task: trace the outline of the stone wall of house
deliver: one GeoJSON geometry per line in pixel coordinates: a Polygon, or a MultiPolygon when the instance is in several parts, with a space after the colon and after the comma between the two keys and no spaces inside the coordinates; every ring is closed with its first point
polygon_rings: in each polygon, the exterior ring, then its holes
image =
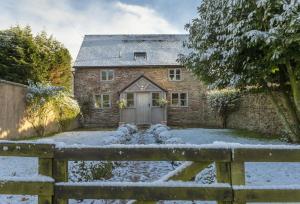
{"type": "Polygon", "coordinates": [[[185,69],[182,69],[182,75],[183,79],[180,81],[169,81],[168,76],[168,68],[111,68],[114,70],[115,78],[113,81],[100,81],[100,73],[103,68],[80,68],[75,71],[74,93],[80,104],[89,98],[94,94],[109,93],[112,97],[112,107],[108,109],[96,109],[91,104],[88,114],[85,114],[84,121],[84,126],[94,126],[113,127],[117,126],[120,118],[118,106],[116,102],[119,100],[119,91],[121,90],[141,75],[144,75],[168,91],[167,98],[170,102],[170,94],[173,92],[188,92],[188,107],[172,107],[168,106],[168,125],[181,126],[192,126],[215,127],[219,126],[220,122],[218,118],[206,108],[207,106],[205,97],[206,87],[189,72],[185,69]]]}
{"type": "MultiPolygon", "coordinates": [[[[82,68],[76,70],[75,75],[75,85],[74,83],[75,96],[81,104],[85,98],[92,97],[93,94],[110,93],[112,97],[112,107],[108,109],[97,109],[91,106],[89,114],[84,117],[84,126],[107,127],[117,127],[120,118],[119,111],[116,101],[119,100],[119,92],[130,83],[143,74],[162,87],[168,90],[167,98],[170,102],[170,94],[173,92],[188,92],[188,107],[172,107],[168,106],[167,114],[168,120],[168,125],[186,127],[222,127],[222,123],[220,119],[208,106],[206,99],[206,87],[187,70],[183,68],[183,81],[168,81],[168,68],[113,68],[115,72],[115,80],[107,82],[100,80],[100,73],[102,68],[82,68]]],[[[247,94],[242,97],[239,110],[229,115],[227,122],[227,128],[246,129],[267,134],[278,135],[282,134],[283,130],[283,125],[269,97],[266,94],[258,93],[256,94],[247,94]]]]}
{"type": "MultiPolygon", "coordinates": [[[[0,80],[0,135],[0,139],[18,139],[28,137],[36,136],[36,133],[33,128],[31,124],[26,120],[25,113],[26,107],[26,103],[25,99],[27,91],[27,86],[21,84],[0,80]]],[[[58,123],[53,121],[53,118],[49,117],[48,125],[46,128],[46,134],[56,132],[60,129],[58,123]]],[[[70,128],[72,129],[77,127],[77,122],[74,122],[70,128]]]]}
{"type": "Polygon", "coordinates": [[[280,135],[284,132],[283,124],[270,98],[267,94],[260,93],[250,94],[250,93],[242,96],[240,105],[239,110],[230,114],[227,121],[227,127],[230,128],[251,130],[252,131],[263,133],[270,135],[280,135]]]}

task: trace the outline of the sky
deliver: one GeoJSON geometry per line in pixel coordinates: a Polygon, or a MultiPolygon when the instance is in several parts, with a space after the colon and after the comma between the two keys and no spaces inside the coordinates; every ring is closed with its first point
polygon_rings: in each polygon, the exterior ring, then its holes
{"type": "Polygon", "coordinates": [[[69,49],[74,61],[78,52],[80,45],[85,34],[177,34],[186,33],[184,25],[197,16],[197,6],[199,6],[201,0],[0,0],[0,29],[7,29],[12,26],[17,25],[25,26],[30,25],[34,33],[38,33],[43,30],[52,35],[69,49]]]}

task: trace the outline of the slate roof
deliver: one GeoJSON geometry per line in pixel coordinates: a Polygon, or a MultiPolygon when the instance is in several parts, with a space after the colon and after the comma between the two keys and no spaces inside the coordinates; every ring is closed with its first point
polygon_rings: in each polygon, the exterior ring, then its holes
{"type": "Polygon", "coordinates": [[[155,34],[153,35],[85,35],[84,39],[75,62],[74,67],[119,67],[126,66],[124,67],[133,66],[164,66],[179,65],[177,59],[179,54],[188,54],[188,49],[183,46],[183,42],[188,39],[188,35],[167,35],[155,34]],[[134,52],[147,52],[147,59],[134,59],[134,52]]]}

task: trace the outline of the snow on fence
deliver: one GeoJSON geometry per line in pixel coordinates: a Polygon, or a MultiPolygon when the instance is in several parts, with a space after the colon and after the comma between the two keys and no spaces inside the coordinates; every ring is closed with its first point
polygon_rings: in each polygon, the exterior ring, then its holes
{"type": "Polygon", "coordinates": [[[300,202],[300,185],[286,186],[245,186],[245,162],[300,162],[300,147],[296,146],[252,145],[227,145],[223,144],[201,145],[110,145],[103,147],[75,146],[56,146],[52,144],[46,144],[15,142],[0,142],[0,156],[39,157],[39,176],[31,178],[0,178],[0,194],[38,195],[39,204],[67,204],[69,199],[116,199],[137,200],[130,203],[154,203],[159,200],[214,200],[220,203],[272,202],[300,202]],[[131,182],[68,182],[68,161],[74,160],[97,160],[122,161],[126,160],[143,161],[186,161],[182,165],[159,180],[151,183],[131,182]],[[217,184],[198,184],[190,182],[198,172],[203,170],[214,161],[216,165],[217,184]],[[168,180],[181,180],[181,182],[170,181],[168,180]]]}

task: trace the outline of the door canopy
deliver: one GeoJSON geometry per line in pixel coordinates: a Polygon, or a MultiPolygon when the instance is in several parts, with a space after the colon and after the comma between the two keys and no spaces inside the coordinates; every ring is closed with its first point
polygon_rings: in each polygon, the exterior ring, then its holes
{"type": "Polygon", "coordinates": [[[143,75],[142,75],[136,79],[128,85],[121,90],[120,93],[120,94],[126,92],[163,92],[167,92],[167,91],[151,80],[147,77],[143,75]]]}

